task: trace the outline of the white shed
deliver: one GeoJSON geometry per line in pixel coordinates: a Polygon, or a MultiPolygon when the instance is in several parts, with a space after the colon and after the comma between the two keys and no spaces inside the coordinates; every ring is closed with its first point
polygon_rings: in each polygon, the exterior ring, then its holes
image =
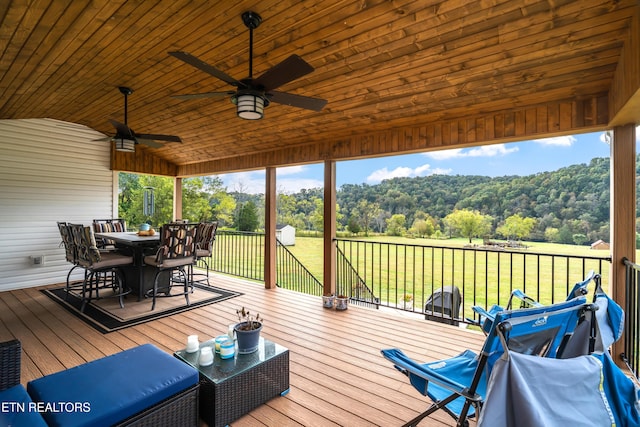
{"type": "Polygon", "coordinates": [[[289,225],[285,224],[276,224],[276,237],[281,244],[285,246],[291,246],[295,245],[295,228],[289,225]]]}

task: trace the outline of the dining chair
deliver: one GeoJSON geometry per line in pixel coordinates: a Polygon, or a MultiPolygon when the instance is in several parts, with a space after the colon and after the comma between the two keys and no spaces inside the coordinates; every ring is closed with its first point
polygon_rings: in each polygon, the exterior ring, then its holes
{"type": "Polygon", "coordinates": [[[86,269],[82,287],[82,301],[80,311],[84,311],[85,307],[88,302],[106,297],[117,297],[121,308],[124,308],[123,297],[131,292],[130,288],[125,286],[123,267],[133,264],[133,257],[121,254],[115,251],[101,252],[97,247],[92,227],[86,227],[81,224],[69,224],[74,243],[77,249],[77,256],[79,265],[86,269]],[[111,288],[112,294],[100,296],[100,291],[111,288]]]}
{"type": "Polygon", "coordinates": [[[145,297],[152,297],[151,311],[155,309],[156,298],[163,297],[184,296],[188,306],[189,304],[189,294],[193,293],[193,283],[186,269],[194,264],[196,255],[195,246],[197,231],[197,224],[181,223],[169,223],[162,226],[160,232],[160,246],[155,255],[144,256],[144,265],[157,267],[153,288],[146,292],[145,297]],[[159,288],[159,279],[165,272],[169,272],[169,283],[159,288]],[[178,293],[172,293],[172,288],[182,284],[183,290],[178,293]]]}
{"type": "Polygon", "coordinates": [[[72,266],[69,271],[66,278],[65,293],[65,300],[67,300],[68,295],[72,287],[70,281],[70,277],[72,273],[76,268],[81,267],[78,261],[77,254],[77,249],[74,243],[70,228],[68,222],[57,222],[62,241],[61,243],[64,247],[65,251],[65,260],[73,265],[72,266]]]}
{"type": "MultiPolygon", "coordinates": [[[[126,232],[126,220],[119,218],[112,219],[93,219],[93,230],[95,233],[108,232],[126,232]]],[[[115,242],[111,240],[107,239],[100,238],[96,238],[97,247],[101,249],[111,250],[115,250],[115,242]]]]}
{"type": "Polygon", "coordinates": [[[210,268],[208,259],[209,260],[212,254],[218,223],[216,222],[212,222],[210,223],[199,223],[197,227],[196,238],[196,262],[200,261],[204,263],[206,267],[206,277],[195,281],[194,277],[193,268],[191,268],[192,281],[195,283],[205,283],[210,286],[209,277],[209,272],[210,268]]]}

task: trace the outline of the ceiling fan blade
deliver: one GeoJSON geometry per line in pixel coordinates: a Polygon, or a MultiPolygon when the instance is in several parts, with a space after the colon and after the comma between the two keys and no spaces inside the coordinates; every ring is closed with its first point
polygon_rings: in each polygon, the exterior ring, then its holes
{"type": "Polygon", "coordinates": [[[171,97],[173,98],[186,100],[191,99],[214,98],[228,96],[236,93],[233,91],[227,91],[225,92],[212,92],[196,94],[190,94],[172,95],[171,97]]]}
{"type": "Polygon", "coordinates": [[[101,138],[90,140],[93,141],[97,141],[104,142],[111,141],[113,138],[114,137],[106,136],[101,138]]]}
{"type": "Polygon", "coordinates": [[[136,138],[136,141],[137,143],[149,146],[153,148],[162,148],[164,144],[160,143],[159,143],[149,139],[140,138],[136,138]]]}
{"type": "Polygon", "coordinates": [[[238,87],[247,87],[243,83],[229,76],[225,73],[206,63],[202,61],[196,57],[186,52],[180,51],[167,52],[176,58],[205,72],[231,85],[238,87]]]}
{"type": "Polygon", "coordinates": [[[134,139],[134,132],[126,125],[122,123],[116,121],[112,119],[110,119],[111,124],[114,126],[117,131],[117,134],[121,136],[131,138],[129,139],[134,139]]]}
{"type": "Polygon", "coordinates": [[[177,136],[170,135],[152,134],[136,134],[136,139],[141,140],[139,139],[150,140],[160,141],[175,142],[182,142],[181,138],[177,136]]]}
{"type": "Polygon", "coordinates": [[[256,85],[256,86],[263,86],[265,91],[270,91],[314,71],[314,68],[300,57],[294,54],[268,70],[252,82],[256,85]]]}
{"type": "Polygon", "coordinates": [[[270,101],[282,104],[315,111],[321,111],[327,103],[327,100],[297,95],[289,93],[275,91],[267,94],[270,101]]]}

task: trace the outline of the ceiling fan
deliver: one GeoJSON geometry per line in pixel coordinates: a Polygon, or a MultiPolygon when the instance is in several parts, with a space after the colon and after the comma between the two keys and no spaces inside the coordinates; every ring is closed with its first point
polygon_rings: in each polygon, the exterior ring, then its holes
{"type": "Polygon", "coordinates": [[[237,115],[243,119],[254,120],[261,119],[264,113],[264,109],[272,102],[320,112],[328,101],[322,99],[275,91],[279,87],[314,71],[313,67],[297,55],[292,55],[265,72],[257,78],[253,78],[253,32],[262,22],[260,15],[248,10],[241,15],[242,20],[249,31],[249,74],[247,78],[236,80],[225,73],[186,52],[180,51],[167,52],[172,56],[209,74],[237,88],[235,91],[212,92],[195,94],[174,95],[173,97],[179,99],[188,99],[211,98],[230,96],[232,103],[237,106],[237,115]]]}
{"type": "Polygon", "coordinates": [[[134,132],[127,124],[128,102],[128,96],[134,92],[131,88],[121,86],[117,88],[124,96],[124,124],[112,119],[109,120],[116,130],[115,136],[100,140],[104,140],[113,141],[116,145],[116,151],[135,152],[135,144],[143,144],[155,148],[160,148],[164,145],[156,141],[177,142],[182,142],[180,137],[171,135],[151,134],[142,134],[134,132]]]}

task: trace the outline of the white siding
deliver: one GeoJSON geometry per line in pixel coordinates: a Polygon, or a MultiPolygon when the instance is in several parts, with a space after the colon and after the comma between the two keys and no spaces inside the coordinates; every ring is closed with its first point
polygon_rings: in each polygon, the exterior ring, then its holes
{"type": "Polygon", "coordinates": [[[84,126],[50,119],[27,119],[23,120],[0,120],[0,291],[63,282],[71,265],[66,262],[56,222],[61,221],[88,224],[95,218],[111,218],[118,209],[114,204],[114,174],[110,169],[110,144],[103,141],[91,141],[104,135],[84,126]],[[44,265],[38,266],[33,264],[31,256],[44,255],[44,265]]]}

